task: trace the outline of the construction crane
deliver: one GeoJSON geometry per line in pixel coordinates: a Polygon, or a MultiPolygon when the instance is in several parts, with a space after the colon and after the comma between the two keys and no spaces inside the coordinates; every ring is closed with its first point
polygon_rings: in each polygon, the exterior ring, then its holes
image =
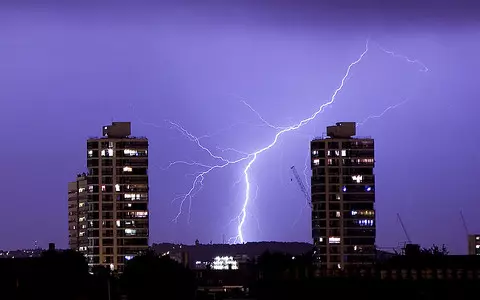
{"type": "Polygon", "coordinates": [[[460,209],[460,214],[464,229],[468,238],[469,235],[469,232],[466,221],[465,220],[464,216],[462,211],[460,209]]]}
{"type": "Polygon", "coordinates": [[[399,213],[397,213],[397,218],[399,221],[402,228],[407,239],[407,243],[410,244],[412,243],[409,235],[407,231],[401,218],[399,213]]]}
{"type": "Polygon", "coordinates": [[[305,198],[310,207],[312,207],[310,194],[307,190],[300,177],[295,167],[296,166],[292,166],[291,169],[296,180],[300,188],[300,189],[304,195],[305,198]]]}

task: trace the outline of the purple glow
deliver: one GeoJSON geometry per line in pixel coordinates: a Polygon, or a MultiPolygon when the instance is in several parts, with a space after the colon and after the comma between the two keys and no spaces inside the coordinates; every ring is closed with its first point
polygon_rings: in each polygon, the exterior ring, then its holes
{"type": "Polygon", "coordinates": [[[309,210],[290,171],[292,165],[308,180],[308,168],[304,167],[310,139],[323,133],[325,127],[338,121],[357,121],[359,135],[376,138],[377,243],[381,246],[395,246],[406,239],[395,215],[400,214],[414,241],[427,245],[446,243],[453,253],[464,253],[467,244],[459,213],[463,209],[470,232],[480,232],[476,214],[480,207],[475,182],[480,161],[476,128],[478,88],[475,73],[480,66],[477,56],[480,50],[477,9],[463,5],[463,9],[438,1],[427,8],[420,4],[410,11],[395,2],[392,7],[366,11],[354,6],[309,4],[301,5],[282,1],[277,5],[249,3],[228,6],[217,4],[183,6],[175,4],[160,6],[123,4],[109,10],[85,3],[83,8],[70,6],[41,7],[0,6],[0,84],[2,143],[2,210],[6,215],[0,220],[1,249],[32,247],[35,239],[42,247],[53,241],[61,248],[67,246],[66,184],[79,172],[85,171],[85,139],[101,133],[101,126],[113,120],[132,121],[132,133],[150,138],[151,214],[151,242],[166,241],[192,243],[197,238],[202,242],[221,242],[223,236],[237,236],[237,224],[228,221],[236,218],[245,200],[245,170],[252,157],[211,173],[202,182],[202,187],[175,222],[183,195],[172,204],[171,198],[188,191],[195,176],[219,162],[182,135],[168,120],[181,125],[215,155],[234,162],[269,145],[279,131],[309,116],[331,97],[349,64],[357,59],[369,36],[371,42],[368,56],[352,71],[336,101],[314,120],[300,129],[284,135],[247,170],[251,185],[249,208],[240,216],[245,219],[244,233],[247,240],[311,241],[309,210]],[[169,161],[183,160],[168,168],[169,161]]]}

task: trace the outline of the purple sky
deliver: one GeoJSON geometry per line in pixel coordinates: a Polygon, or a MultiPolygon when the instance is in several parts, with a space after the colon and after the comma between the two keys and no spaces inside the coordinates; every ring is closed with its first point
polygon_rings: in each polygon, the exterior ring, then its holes
{"type": "Polygon", "coordinates": [[[245,240],[311,241],[309,210],[305,209],[301,218],[296,222],[305,202],[290,172],[293,164],[302,174],[311,136],[322,135],[326,126],[338,121],[361,121],[407,99],[406,103],[387,112],[382,118],[372,119],[359,128],[359,135],[376,138],[377,210],[377,245],[390,248],[406,240],[395,214],[399,212],[413,241],[426,245],[446,243],[454,253],[466,252],[466,239],[459,212],[463,210],[470,232],[480,232],[480,196],[476,188],[480,163],[478,126],[473,123],[480,110],[477,71],[480,66],[480,16],[478,8],[464,1],[453,1],[457,5],[447,8],[446,1],[403,1],[403,6],[381,7],[372,0],[348,7],[346,1],[298,5],[285,2],[233,2],[229,5],[208,1],[203,4],[152,5],[145,2],[97,5],[6,5],[0,6],[0,124],[3,144],[1,188],[0,249],[31,247],[36,239],[43,246],[52,241],[60,247],[67,247],[67,184],[86,166],[86,138],[101,134],[101,126],[113,121],[132,121],[133,133],[150,138],[151,242],[218,242],[236,235],[237,222],[228,222],[239,214],[245,193],[244,162],[211,172],[203,181],[203,188],[192,201],[192,211],[188,222],[188,204],[176,223],[172,221],[178,213],[180,202],[171,202],[176,195],[188,192],[194,178],[188,175],[203,169],[179,164],[162,171],[171,161],[180,160],[214,164],[207,154],[164,121],[169,120],[179,123],[196,136],[212,135],[201,139],[203,144],[230,159],[239,158],[236,153],[220,151],[217,147],[253,152],[271,143],[277,130],[264,126],[257,116],[240,101],[245,100],[269,122],[278,125],[289,125],[309,116],[328,100],[341,81],[349,64],[358,58],[370,37],[370,51],[354,69],[335,103],[308,125],[297,131],[284,134],[274,147],[258,156],[250,171],[253,198],[258,187],[257,199],[250,203],[244,230],[245,240]],[[421,73],[422,66],[383,52],[379,46],[420,61],[430,69],[421,73]]]}

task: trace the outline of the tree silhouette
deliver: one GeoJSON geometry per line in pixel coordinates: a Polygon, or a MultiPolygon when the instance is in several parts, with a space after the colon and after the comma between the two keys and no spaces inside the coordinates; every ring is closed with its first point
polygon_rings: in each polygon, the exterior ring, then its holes
{"type": "Polygon", "coordinates": [[[440,256],[444,256],[449,254],[449,252],[447,248],[444,244],[440,247],[439,246],[434,244],[429,248],[423,248],[421,251],[422,254],[427,255],[440,256]]]}
{"type": "Polygon", "coordinates": [[[43,253],[40,258],[32,259],[29,272],[22,272],[19,277],[17,283],[17,289],[24,298],[34,297],[40,299],[79,299],[86,294],[85,289],[78,289],[78,286],[87,286],[89,277],[88,265],[84,256],[80,253],[71,250],[61,251],[50,250],[43,253]]]}
{"type": "Polygon", "coordinates": [[[167,256],[158,257],[153,251],[149,251],[144,254],[135,257],[126,263],[125,269],[121,279],[122,285],[130,300],[136,300],[151,299],[154,294],[157,298],[180,299],[193,299],[195,292],[195,280],[193,272],[185,268],[180,264],[172,260],[167,256]]]}
{"type": "Polygon", "coordinates": [[[93,275],[91,279],[92,299],[114,299],[116,294],[117,286],[117,281],[112,272],[110,268],[106,266],[93,266],[92,271],[93,275]]]}
{"type": "Polygon", "coordinates": [[[272,253],[268,251],[259,256],[257,264],[259,272],[260,272],[259,277],[265,280],[276,280],[281,279],[286,271],[289,267],[291,258],[289,260],[284,254],[280,253],[272,253]]]}

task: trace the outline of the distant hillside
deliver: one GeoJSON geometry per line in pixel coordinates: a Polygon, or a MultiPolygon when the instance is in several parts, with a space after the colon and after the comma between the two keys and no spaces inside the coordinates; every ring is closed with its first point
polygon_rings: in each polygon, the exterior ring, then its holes
{"type": "Polygon", "coordinates": [[[216,256],[225,256],[246,255],[251,258],[255,258],[256,256],[260,255],[266,251],[288,253],[294,255],[299,255],[312,250],[313,245],[311,244],[298,242],[252,242],[250,243],[229,245],[227,244],[211,244],[189,245],[177,245],[168,243],[154,244],[152,245],[152,249],[157,253],[164,253],[168,251],[173,252],[183,251],[188,252],[190,264],[194,263],[196,261],[209,261],[216,256]]]}
{"type": "MultiPolygon", "coordinates": [[[[227,256],[246,255],[252,259],[266,251],[286,253],[293,255],[300,255],[312,250],[313,246],[312,244],[299,242],[250,242],[252,243],[230,245],[226,244],[211,244],[189,245],[180,245],[168,243],[154,244],[152,245],[152,249],[159,254],[168,252],[172,253],[185,252],[189,253],[189,263],[192,267],[196,261],[208,261],[217,256],[227,256]]],[[[387,260],[395,254],[386,251],[378,250],[377,253],[377,259],[381,261],[387,260]]]]}

